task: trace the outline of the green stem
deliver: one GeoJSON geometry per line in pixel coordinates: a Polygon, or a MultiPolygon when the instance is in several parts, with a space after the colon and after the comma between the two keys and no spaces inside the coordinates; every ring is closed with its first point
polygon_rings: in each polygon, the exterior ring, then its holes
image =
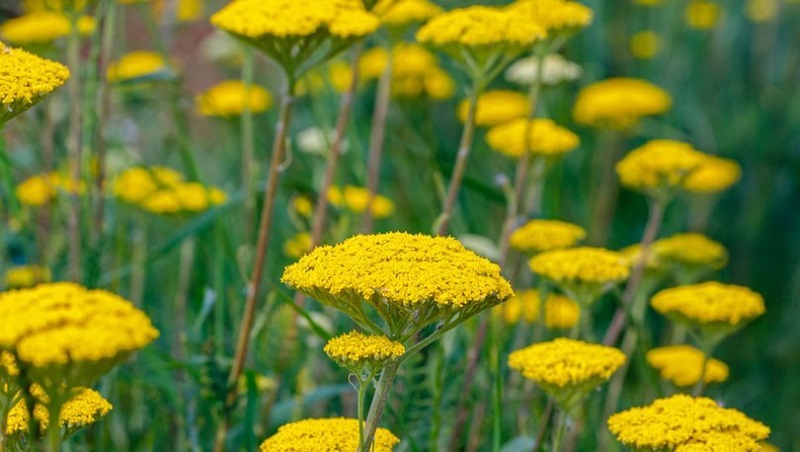
{"type": "Polygon", "coordinates": [[[699,341],[699,345],[704,357],[699,379],[692,392],[692,395],[696,397],[701,396],[706,386],[705,377],[709,361],[714,350],[719,342],[717,339],[708,339],[699,341]]]}
{"type": "Polygon", "coordinates": [[[242,79],[245,89],[245,100],[241,117],[242,175],[245,189],[244,216],[244,222],[245,242],[250,242],[256,202],[256,195],[255,182],[258,177],[258,166],[255,161],[253,114],[249,101],[253,84],[254,74],[254,54],[251,46],[243,46],[242,79]]]}
{"type": "Polygon", "coordinates": [[[78,12],[69,12],[70,30],[67,39],[66,55],[67,59],[67,64],[72,74],[68,82],[68,89],[71,108],[67,138],[66,143],[69,157],[70,181],[73,188],[70,192],[70,209],[68,217],[69,256],[69,277],[74,282],[81,282],[81,252],[82,248],[81,237],[81,205],[80,196],[77,189],[80,183],[82,175],[81,114],[81,77],[80,36],[77,26],[78,12]]]}
{"type": "Polygon", "coordinates": [[[0,177],[5,185],[6,193],[8,197],[8,203],[10,207],[10,213],[13,218],[18,218],[20,211],[20,204],[15,194],[11,168],[11,162],[6,151],[6,138],[4,126],[0,125],[0,177]]]}
{"type": "Polygon", "coordinates": [[[364,431],[364,447],[360,449],[360,452],[367,452],[372,449],[376,431],[386,405],[388,398],[391,389],[400,364],[400,360],[394,360],[389,362],[383,370],[376,386],[375,394],[373,396],[364,431]]]}
{"type": "Polygon", "coordinates": [[[358,417],[359,439],[359,450],[365,450],[364,445],[364,408],[367,385],[372,378],[362,379],[360,375],[356,375],[359,381],[357,392],[357,413],[358,417]]]}
{"type": "Polygon", "coordinates": [[[496,452],[500,451],[501,447],[502,431],[502,404],[503,382],[501,371],[500,352],[499,327],[497,324],[499,318],[490,315],[490,331],[489,338],[490,364],[492,373],[493,383],[492,404],[493,402],[492,415],[493,424],[492,446],[492,450],[496,452]]]}
{"type": "Polygon", "coordinates": [[[568,414],[559,408],[557,416],[557,420],[555,434],[553,440],[552,452],[560,452],[562,449],[563,445],[562,445],[568,422],[568,414]]]}

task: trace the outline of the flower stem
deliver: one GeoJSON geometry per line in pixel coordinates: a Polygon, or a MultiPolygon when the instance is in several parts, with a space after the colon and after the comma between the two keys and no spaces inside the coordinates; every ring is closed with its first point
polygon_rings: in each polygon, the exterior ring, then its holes
{"type": "Polygon", "coordinates": [[[74,282],[81,282],[82,273],[81,268],[81,203],[78,188],[80,184],[82,175],[81,112],[81,78],[80,37],[77,24],[78,18],[78,12],[72,11],[68,14],[70,22],[70,31],[67,37],[66,54],[67,64],[71,72],[71,76],[68,82],[68,90],[71,107],[66,145],[69,157],[70,201],[70,208],[68,216],[69,270],[69,278],[74,282]]]}
{"type": "Polygon", "coordinates": [[[5,128],[0,124],[0,177],[5,185],[5,190],[8,197],[8,203],[11,217],[17,218],[19,216],[20,206],[15,194],[12,176],[10,159],[9,158],[6,151],[6,141],[5,128]]]}
{"type": "Polygon", "coordinates": [[[258,166],[255,161],[254,140],[253,113],[249,101],[253,84],[254,72],[254,54],[250,46],[243,46],[243,58],[241,72],[242,80],[245,88],[243,108],[241,116],[241,124],[242,172],[243,184],[245,189],[244,218],[243,222],[245,243],[249,243],[251,239],[252,227],[256,205],[256,194],[255,184],[258,174],[258,166]]]}
{"type": "Polygon", "coordinates": [[[372,449],[376,431],[386,405],[391,388],[399,367],[400,362],[397,360],[391,360],[384,368],[378,381],[367,418],[364,430],[364,438],[363,447],[359,449],[362,452],[367,452],[372,449]]]}
{"type": "Polygon", "coordinates": [[[560,408],[557,413],[554,437],[553,439],[552,452],[560,452],[563,446],[562,445],[565,432],[567,427],[568,421],[568,414],[562,410],[560,408]]]}
{"type": "Polygon", "coordinates": [[[359,434],[359,450],[365,450],[364,445],[364,408],[367,385],[371,379],[371,378],[365,380],[359,375],[355,375],[358,379],[359,383],[357,390],[357,410],[359,434]]]}

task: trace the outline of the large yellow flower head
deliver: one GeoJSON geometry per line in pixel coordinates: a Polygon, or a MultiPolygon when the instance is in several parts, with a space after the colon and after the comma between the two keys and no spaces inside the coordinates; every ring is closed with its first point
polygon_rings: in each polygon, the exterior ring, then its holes
{"type": "Polygon", "coordinates": [[[676,267],[719,269],[725,266],[728,260],[728,253],[723,245],[699,233],[681,233],[655,241],[652,251],[663,264],[676,267]]]}
{"type": "MultiPolygon", "coordinates": [[[[658,371],[663,379],[668,380],[680,387],[688,387],[697,384],[703,371],[705,356],[702,351],[694,347],[686,345],[676,345],[657,348],[648,351],[646,355],[647,362],[658,371]]],[[[727,380],[729,373],[728,365],[716,359],[709,359],[705,366],[704,383],[721,382],[727,380]]]]}
{"type": "Polygon", "coordinates": [[[3,109],[0,113],[0,125],[27,110],[66,82],[70,75],[69,70],[62,64],[42,58],[20,49],[9,48],[0,42],[0,105],[3,109]]]}
{"type": "Polygon", "coordinates": [[[655,196],[672,193],[681,189],[686,179],[705,162],[708,156],[686,143],[670,140],[652,140],[632,151],[616,164],[616,170],[622,185],[655,196]]]}
{"type": "MultiPolygon", "coordinates": [[[[275,434],[263,442],[260,447],[261,452],[320,452],[353,451],[359,449],[359,424],[357,419],[337,418],[328,419],[306,419],[281,426],[275,434]]],[[[386,428],[378,428],[376,432],[372,450],[376,452],[391,452],[395,445],[401,441],[386,428]]]]}
{"type": "Polygon", "coordinates": [[[683,184],[683,189],[691,193],[704,194],[718,193],[727,189],[739,181],[741,177],[741,168],[739,164],[732,160],[712,156],[708,156],[706,160],[694,171],[686,178],[683,184]]]}
{"type": "Polygon", "coordinates": [[[626,358],[623,352],[615,348],[564,338],[559,338],[552,341],[535,344],[511,353],[508,359],[509,367],[520,372],[524,377],[532,380],[557,401],[562,408],[568,411],[588,393],[608,380],[615,371],[625,363],[626,358]]]}
{"type": "Polygon", "coordinates": [[[431,236],[394,233],[355,236],[338,245],[318,247],[284,270],[282,282],[326,304],[344,311],[368,330],[375,330],[364,318],[364,303],[374,308],[387,325],[392,339],[396,339],[436,321],[455,316],[462,319],[503,302],[513,294],[510,284],[502,277],[499,266],[463,247],[456,239],[431,236]]]}
{"type": "Polygon", "coordinates": [[[171,70],[168,64],[160,53],[151,51],[133,51],[124,55],[109,65],[107,72],[107,78],[109,82],[116,83],[129,81],[154,75],[163,72],[171,70]]]}
{"type": "Polygon", "coordinates": [[[269,92],[261,86],[253,85],[248,88],[241,80],[229,80],[218,83],[196,97],[197,110],[201,115],[208,116],[231,117],[241,116],[247,106],[254,115],[266,111],[272,103],[272,98],[269,92]]]}
{"type": "Polygon", "coordinates": [[[385,336],[379,335],[366,335],[357,331],[352,331],[329,340],[324,348],[324,352],[332,359],[342,366],[357,374],[365,372],[369,375],[373,375],[381,369],[387,361],[400,357],[407,351],[403,344],[392,340],[385,336]]]}
{"type": "Polygon", "coordinates": [[[498,125],[490,129],[486,136],[486,141],[492,149],[513,158],[517,158],[527,151],[536,156],[553,157],[565,154],[575,149],[580,143],[579,137],[569,130],[559,126],[552,120],[543,118],[528,120],[521,118],[498,125]]]}
{"type": "MultiPolygon", "coordinates": [[[[337,187],[331,187],[327,194],[328,201],[337,208],[345,208],[355,213],[360,214],[366,211],[370,203],[369,196],[369,192],[366,188],[347,185],[342,191],[337,187]]],[[[385,218],[391,215],[394,210],[394,205],[390,199],[378,194],[374,194],[372,201],[370,211],[373,217],[379,219],[385,218]]]]}
{"type": "Polygon", "coordinates": [[[379,15],[382,23],[387,26],[396,28],[403,27],[416,23],[422,23],[442,13],[444,9],[429,0],[380,0],[373,10],[373,12],[379,15]]]}
{"type": "Polygon", "coordinates": [[[601,248],[585,247],[548,251],[535,256],[530,261],[530,267],[533,272],[553,282],[567,295],[585,307],[591,304],[601,295],[612,287],[628,278],[630,271],[627,259],[619,253],[601,248]]]}
{"type": "Polygon", "coordinates": [[[608,428],[621,443],[636,450],[667,450],[682,451],[715,450],[757,451],[761,450],[757,442],[766,439],[770,432],[769,428],[762,424],[749,418],[738,410],[720,407],[714,400],[703,397],[696,398],[686,395],[678,394],[671,397],[658,399],[648,406],[634,408],[615,414],[608,419],[608,428]],[[739,443],[740,447],[728,448],[723,446],[739,443]],[[699,444],[706,447],[696,448],[699,444]]]}
{"type": "MultiPolygon", "coordinates": [[[[62,14],[54,12],[42,11],[28,14],[5,21],[0,28],[0,35],[5,40],[16,45],[26,46],[50,43],[69,34],[71,28],[69,19],[62,14]]],[[[79,34],[84,36],[89,34],[95,29],[95,21],[93,17],[83,16],[78,19],[77,26],[79,34]]]]}
{"type": "MultiPolygon", "coordinates": [[[[515,91],[505,90],[492,90],[481,94],[478,99],[476,112],[475,123],[480,126],[494,126],[527,116],[530,111],[530,103],[527,97],[523,94],[515,91]]],[[[466,99],[459,103],[458,110],[458,117],[463,123],[467,119],[469,107],[469,101],[466,99]]]]}
{"type": "Polygon", "coordinates": [[[531,18],[544,27],[548,33],[563,31],[571,31],[588,26],[592,22],[593,14],[592,10],[579,2],[560,0],[518,0],[507,7],[511,12],[531,18]]]}
{"type": "MultiPolygon", "coordinates": [[[[74,395],[62,405],[60,409],[59,424],[68,434],[76,431],[101,419],[114,407],[96,391],[89,388],[80,387],[73,391],[74,395]]],[[[6,435],[13,435],[27,432],[29,427],[29,413],[24,400],[20,400],[8,413],[8,421],[6,425],[6,435]]],[[[34,418],[46,429],[50,421],[48,411],[45,406],[37,403],[34,409],[34,418]]],[[[33,384],[31,391],[32,395],[46,404],[47,396],[39,385],[33,384]]]]}
{"type": "Polygon", "coordinates": [[[544,220],[539,219],[532,220],[514,231],[510,237],[510,246],[518,250],[530,253],[536,253],[558,249],[568,248],[573,246],[586,237],[586,231],[582,228],[573,224],[555,220],[544,220]]]}
{"type": "Polygon", "coordinates": [[[573,109],[573,115],[577,123],[598,127],[607,127],[617,129],[626,129],[636,125],[641,118],[663,113],[669,109],[672,103],[670,95],[663,89],[646,81],[632,78],[612,78],[588,85],[580,91],[573,109]]]}
{"type": "Polygon", "coordinates": [[[764,300],[761,295],[745,287],[733,285],[728,285],[713,281],[703,283],[676,287],[662,290],[654,295],[651,300],[651,304],[655,310],[679,321],[693,325],[708,326],[716,325],[736,327],[743,323],[761,315],[765,312],[764,300]]]}

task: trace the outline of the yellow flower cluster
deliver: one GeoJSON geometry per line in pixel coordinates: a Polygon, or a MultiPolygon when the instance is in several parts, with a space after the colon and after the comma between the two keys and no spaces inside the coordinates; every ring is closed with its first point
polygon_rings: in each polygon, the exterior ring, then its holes
{"type": "Polygon", "coordinates": [[[169,66],[162,55],[156,52],[150,51],[134,51],[126,54],[117,60],[110,64],[107,70],[107,78],[110,83],[122,82],[140,78],[161,72],[170,70],[169,66]]]}
{"type": "Polygon", "coordinates": [[[583,88],[579,93],[573,109],[573,116],[578,123],[599,127],[608,127],[618,129],[625,129],[636,125],[642,117],[660,114],[669,109],[672,101],[670,95],[661,88],[646,81],[632,78],[613,78],[591,84],[583,88]]]}
{"type": "Polygon", "coordinates": [[[574,246],[578,241],[583,240],[586,236],[586,231],[582,228],[573,224],[554,220],[532,220],[514,231],[510,237],[509,242],[511,247],[525,252],[532,253],[568,248],[574,246]]]}
{"type": "Polygon", "coordinates": [[[329,340],[323,350],[330,358],[344,366],[350,368],[357,367],[364,362],[381,363],[402,356],[406,350],[403,344],[392,340],[387,337],[378,335],[366,335],[356,331],[352,331],[329,340]]]}
{"type": "Polygon", "coordinates": [[[636,450],[663,450],[686,451],[711,450],[718,451],[757,451],[761,450],[757,442],[766,439],[770,432],[769,428],[759,422],[750,419],[738,410],[720,407],[714,400],[702,397],[696,398],[681,394],[666,398],[658,399],[648,406],[632,408],[612,416],[608,419],[608,427],[621,443],[636,450]],[[738,443],[739,447],[728,448],[734,444],[738,443]]]}
{"type": "MultiPolygon", "coordinates": [[[[682,387],[692,386],[698,383],[704,364],[705,356],[702,351],[694,347],[686,345],[678,345],[674,346],[667,346],[653,349],[647,352],[646,359],[649,364],[660,372],[661,377],[672,382],[677,386],[682,387]]],[[[729,375],[729,370],[727,364],[715,359],[708,359],[703,380],[707,383],[726,381],[729,375]]]]}
{"type": "Polygon", "coordinates": [[[593,17],[593,13],[591,9],[580,3],[572,1],[558,0],[517,0],[508,7],[510,12],[531,18],[542,26],[549,32],[564,30],[572,30],[588,26],[591,22],[593,17]]]}
{"type": "Polygon", "coordinates": [[[73,11],[82,11],[90,4],[95,2],[95,0],[22,0],[23,11],[28,12],[51,11],[60,11],[64,12],[73,11]]]}
{"type": "MultiPolygon", "coordinates": [[[[486,126],[490,127],[509,122],[516,119],[525,117],[529,114],[531,106],[529,100],[525,95],[515,91],[507,90],[492,90],[483,93],[479,96],[477,104],[475,123],[480,126],[486,126]]],[[[458,117],[464,123],[467,119],[469,108],[469,101],[466,99],[459,103],[458,110],[458,117]]]]}
{"type": "Polygon", "coordinates": [[[695,233],[682,233],[658,240],[654,243],[651,252],[655,254],[659,260],[668,263],[682,265],[708,267],[714,269],[722,268],[728,262],[728,253],[723,245],[701,234],[695,233]]]}
{"type": "MultiPolygon", "coordinates": [[[[26,14],[17,18],[10,19],[3,23],[0,29],[0,35],[5,40],[17,45],[23,45],[46,44],[68,35],[71,28],[68,18],[62,14],[54,12],[41,11],[26,14]]],[[[84,36],[92,33],[95,27],[95,21],[93,17],[83,16],[76,21],[79,34],[84,36]]]]}
{"type": "Polygon", "coordinates": [[[632,151],[616,164],[616,171],[622,184],[630,188],[647,192],[665,190],[672,190],[681,188],[686,178],[701,166],[707,160],[707,155],[695,149],[689,144],[671,140],[652,140],[632,151]]]}
{"type": "Polygon", "coordinates": [[[8,289],[29,288],[41,283],[49,282],[51,279],[51,273],[49,269],[45,267],[34,265],[22,265],[9,268],[5,274],[5,287],[8,289]]]}
{"type": "Polygon", "coordinates": [[[662,290],[654,295],[651,300],[651,304],[655,310],[665,315],[675,315],[679,318],[688,322],[702,325],[716,323],[727,324],[735,326],[759,316],[765,312],[764,300],[761,295],[745,287],[733,285],[727,285],[712,281],[699,284],[681,286],[662,290]]]}
{"type": "MultiPolygon", "coordinates": [[[[342,190],[335,186],[330,188],[327,194],[328,201],[337,208],[346,208],[352,212],[360,214],[366,212],[369,202],[369,192],[366,188],[347,185],[342,190]]],[[[375,194],[373,198],[370,211],[373,217],[380,219],[390,216],[394,210],[394,206],[391,200],[381,195],[375,194]]]]}
{"type": "Polygon", "coordinates": [[[433,303],[447,309],[469,308],[473,305],[498,304],[513,295],[510,284],[503,278],[497,265],[464,248],[456,239],[431,236],[394,233],[355,236],[338,245],[318,247],[285,270],[282,279],[284,283],[312,296],[323,296],[335,298],[342,297],[349,299],[353,296],[375,305],[388,303],[398,308],[404,306],[409,308],[428,303],[433,303]]]}
{"type": "Polygon", "coordinates": [[[442,13],[444,9],[429,0],[380,0],[373,10],[380,18],[383,24],[390,27],[403,27],[415,23],[424,22],[442,13]]]}
{"type": "MultiPolygon", "coordinates": [[[[522,318],[528,323],[538,322],[541,301],[538,290],[526,290],[513,296],[499,307],[504,322],[508,324],[517,324],[522,318]]],[[[546,327],[552,329],[561,329],[570,328],[576,324],[580,315],[580,307],[576,302],[562,295],[550,293],[544,305],[544,318],[546,327]]]]}
{"type": "Polygon", "coordinates": [[[137,204],[164,187],[171,187],[183,182],[183,175],[173,169],[165,167],[156,166],[154,167],[135,167],[124,170],[115,177],[112,183],[112,189],[114,196],[127,203],[133,204],[137,204]]]}
{"type": "Polygon", "coordinates": [[[158,336],[158,331],[152,325],[148,317],[129,302],[111,293],[100,290],[89,290],[72,283],[52,283],[40,285],[34,288],[0,293],[0,349],[14,350],[21,363],[40,367],[77,365],[84,362],[107,362],[111,364],[148,344],[158,336]]]}
{"type": "Polygon", "coordinates": [[[9,48],[0,42],[0,104],[2,108],[0,115],[0,125],[31,107],[66,82],[70,75],[69,70],[62,64],[42,58],[20,49],[9,48]]]}
{"type": "Polygon", "coordinates": [[[580,143],[579,137],[569,130],[559,126],[553,121],[549,119],[540,118],[529,121],[525,119],[517,119],[491,128],[486,136],[486,140],[491,148],[503,154],[513,158],[519,158],[526,150],[532,154],[549,157],[562,155],[575,149],[580,143]]]}
{"type": "Polygon", "coordinates": [[[252,39],[306,37],[323,30],[333,36],[343,38],[364,36],[376,30],[380,23],[378,17],[368,12],[360,0],[240,0],[230,3],[220,11],[211,16],[211,23],[230,33],[252,39]]]}
{"type": "Polygon", "coordinates": [[[686,191],[694,193],[717,193],[725,190],[739,181],[741,177],[741,168],[738,163],[732,160],[712,156],[708,156],[706,160],[694,171],[685,179],[683,186],[686,191]]]}
{"type": "Polygon", "coordinates": [[[183,175],[174,170],[164,167],[133,167],[122,172],[114,178],[112,189],[115,197],[125,202],[152,213],[161,214],[198,213],[225,202],[227,197],[224,192],[214,187],[207,187],[197,183],[183,181],[183,175]]]}
{"type": "MultiPolygon", "coordinates": [[[[281,426],[275,434],[263,442],[260,447],[261,452],[323,452],[354,451],[359,448],[359,424],[357,419],[337,418],[328,419],[306,419],[281,426]]],[[[391,452],[395,445],[401,441],[386,428],[378,428],[375,434],[374,443],[371,450],[378,452],[391,452]]]]}
{"type": "Polygon", "coordinates": [[[76,193],[81,195],[85,190],[85,184],[81,181],[76,187],[70,179],[55,172],[51,172],[30,177],[21,182],[15,189],[15,196],[19,199],[21,203],[29,206],[38,207],[48,203],[57,197],[60,190],[70,194],[76,193]]]}
{"type": "Polygon", "coordinates": [[[687,25],[691,28],[703,30],[707,30],[715,28],[721,20],[723,10],[717,2],[702,0],[691,0],[687,5],[685,11],[685,18],[687,25]]]}
{"type": "Polygon", "coordinates": [[[545,28],[531,18],[517,13],[509,9],[495,8],[483,6],[472,6],[467,8],[455,9],[438,15],[429,20],[416,34],[417,41],[441,47],[461,46],[474,47],[490,47],[504,46],[525,47],[531,45],[538,40],[545,38],[546,34],[545,28]]]}
{"type": "MultiPolygon", "coordinates": [[[[450,98],[455,93],[455,83],[448,73],[441,68],[435,55],[420,45],[411,43],[399,43],[392,50],[392,94],[397,97],[415,97],[424,96],[438,100],[450,98]]],[[[379,46],[364,52],[359,63],[360,76],[362,80],[370,80],[379,78],[383,74],[389,59],[387,51],[379,46]]],[[[348,64],[336,69],[340,73],[334,78],[343,80],[334,84],[337,90],[344,91],[351,78],[351,71],[348,64]]]]}
{"type": "Polygon", "coordinates": [[[284,247],[284,253],[291,258],[299,258],[312,249],[312,239],[310,234],[306,232],[300,232],[285,242],[284,247]]]}
{"type": "Polygon", "coordinates": [[[254,114],[266,111],[272,105],[272,98],[269,92],[261,86],[253,85],[248,88],[241,80],[229,80],[218,83],[197,96],[196,100],[197,110],[199,114],[206,116],[233,117],[241,115],[247,107],[254,114]]]}
{"type": "Polygon", "coordinates": [[[530,267],[533,272],[558,283],[576,281],[580,282],[604,284],[621,282],[628,278],[630,270],[626,258],[619,253],[601,248],[585,247],[548,251],[534,257],[530,261],[530,267]]]}
{"type": "Polygon", "coordinates": [[[661,38],[654,30],[645,30],[636,33],[631,37],[630,46],[633,56],[640,59],[651,59],[659,53],[661,46],[661,38]]]}
{"type": "Polygon", "coordinates": [[[621,351],[615,348],[564,338],[558,338],[549,342],[538,343],[511,353],[508,360],[509,367],[522,373],[524,377],[532,380],[548,391],[558,388],[596,386],[608,380],[615,371],[625,363],[626,357],[621,351]]]}
{"type": "MultiPolygon", "coordinates": [[[[96,391],[89,388],[76,388],[73,396],[61,406],[59,418],[59,425],[70,433],[74,431],[97,421],[106,415],[114,407],[96,391]]],[[[6,435],[12,435],[27,432],[29,427],[29,413],[24,400],[20,400],[8,413],[8,421],[6,425],[6,435]]],[[[34,417],[45,429],[49,423],[49,414],[44,405],[36,404],[34,411],[34,417]]],[[[42,402],[46,404],[47,396],[38,385],[34,384],[31,390],[32,395],[42,402]]]]}
{"type": "Polygon", "coordinates": [[[545,327],[552,329],[568,329],[574,327],[578,322],[580,318],[580,306],[574,301],[566,296],[555,294],[551,294],[548,298],[545,304],[545,327]]]}

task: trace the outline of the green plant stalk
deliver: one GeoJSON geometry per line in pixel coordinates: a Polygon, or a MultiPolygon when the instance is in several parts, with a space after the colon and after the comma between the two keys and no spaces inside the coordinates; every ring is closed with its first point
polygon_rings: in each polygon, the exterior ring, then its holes
{"type": "MultiPolygon", "coordinates": [[[[371,450],[374,440],[376,431],[386,405],[388,397],[401,362],[400,360],[391,360],[384,368],[378,381],[367,418],[364,430],[364,447],[360,449],[360,452],[367,452],[371,450]]],[[[409,355],[407,352],[404,358],[409,355]]]]}
{"type": "Polygon", "coordinates": [[[12,176],[11,163],[6,150],[6,138],[4,125],[0,125],[0,177],[5,185],[5,190],[7,194],[10,213],[13,218],[18,218],[20,213],[20,207],[19,200],[16,198],[12,176]]]}
{"type": "MultiPolygon", "coordinates": [[[[81,135],[82,121],[81,76],[80,37],[77,25],[78,13],[72,10],[69,14],[70,31],[67,37],[66,54],[67,64],[71,73],[71,77],[68,81],[68,90],[71,108],[69,119],[68,133],[66,142],[69,158],[70,180],[72,187],[78,187],[81,181],[82,173],[82,152],[81,135]]],[[[70,197],[70,208],[68,216],[69,258],[69,279],[80,284],[82,278],[81,259],[82,240],[81,235],[81,199],[77,190],[71,190],[70,197]]]]}
{"type": "Polygon", "coordinates": [[[561,452],[563,445],[564,434],[565,434],[568,422],[568,414],[559,408],[557,411],[555,430],[553,439],[552,452],[561,452]]]}
{"type": "Polygon", "coordinates": [[[706,386],[705,377],[708,365],[714,351],[719,342],[719,339],[706,339],[698,341],[701,350],[704,356],[703,363],[701,369],[700,377],[691,394],[696,397],[701,396],[706,386]]]}
{"type": "Polygon", "coordinates": [[[490,321],[490,331],[489,338],[491,375],[493,379],[492,406],[492,450],[496,452],[500,451],[501,447],[502,433],[502,406],[503,380],[501,371],[500,352],[499,327],[497,323],[499,319],[489,313],[490,321]]]}
{"type": "MultiPolygon", "coordinates": [[[[226,313],[225,268],[225,263],[224,259],[215,259],[213,266],[213,288],[216,293],[216,298],[214,304],[213,321],[214,343],[215,345],[214,350],[217,356],[226,356],[226,313]]],[[[214,246],[218,255],[222,255],[224,247],[224,239],[221,225],[215,225],[213,228],[213,234],[214,246]]]]}
{"type": "MultiPolygon", "coordinates": [[[[175,327],[176,333],[172,345],[174,358],[179,364],[175,374],[177,391],[177,396],[183,405],[187,406],[191,401],[187,388],[185,367],[184,363],[187,358],[187,308],[196,243],[196,237],[192,236],[182,242],[180,250],[178,272],[178,290],[175,303],[175,327]]],[[[184,418],[181,414],[182,410],[176,410],[175,417],[175,422],[179,429],[176,433],[176,449],[180,450],[185,449],[186,434],[185,430],[188,416],[184,418]]]]}
{"type": "Polygon", "coordinates": [[[251,238],[253,220],[255,215],[257,190],[255,185],[258,178],[258,166],[255,160],[255,145],[253,113],[249,103],[254,77],[254,53],[251,47],[243,45],[243,57],[241,75],[245,90],[243,107],[240,124],[241,128],[242,174],[245,189],[244,218],[243,222],[245,242],[248,243],[251,238]]]}
{"type": "Polygon", "coordinates": [[[358,380],[357,397],[357,410],[359,434],[359,450],[365,450],[364,445],[364,421],[365,423],[364,415],[364,411],[366,392],[368,383],[373,379],[371,375],[367,378],[362,380],[361,375],[355,375],[358,380]]]}

